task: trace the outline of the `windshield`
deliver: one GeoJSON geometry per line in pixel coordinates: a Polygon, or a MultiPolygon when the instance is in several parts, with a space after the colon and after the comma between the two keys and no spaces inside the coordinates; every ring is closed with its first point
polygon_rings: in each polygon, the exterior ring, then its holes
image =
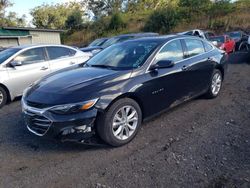
{"type": "Polygon", "coordinates": [[[138,42],[130,41],[131,42],[122,43],[115,45],[112,46],[102,51],[87,62],[86,66],[98,67],[114,69],[115,70],[128,70],[132,69],[137,68],[143,65],[143,64],[150,55],[156,48],[158,44],[157,42],[147,41],[138,42]]]}
{"type": "Polygon", "coordinates": [[[10,57],[20,50],[21,49],[15,48],[10,48],[5,50],[4,50],[0,52],[0,64],[1,64],[10,57]]]}
{"type": "Polygon", "coordinates": [[[233,33],[229,33],[229,36],[234,39],[240,39],[241,37],[241,33],[239,32],[231,32],[233,33]]]}
{"type": "Polygon", "coordinates": [[[90,47],[95,46],[101,46],[103,43],[104,42],[108,39],[97,39],[95,40],[91,43],[89,45],[90,47]]]}
{"type": "Polygon", "coordinates": [[[219,36],[215,37],[211,37],[210,40],[211,41],[217,41],[219,43],[224,43],[225,41],[225,40],[224,36],[219,36]]]}

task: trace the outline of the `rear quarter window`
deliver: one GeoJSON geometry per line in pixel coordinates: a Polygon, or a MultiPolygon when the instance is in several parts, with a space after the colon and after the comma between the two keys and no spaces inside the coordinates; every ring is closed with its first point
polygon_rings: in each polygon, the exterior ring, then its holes
{"type": "Polygon", "coordinates": [[[204,53],[205,51],[203,44],[204,43],[200,40],[194,39],[187,39],[183,40],[185,41],[188,53],[188,54],[190,57],[198,55],[204,53]]]}
{"type": "Polygon", "coordinates": [[[212,45],[206,42],[203,42],[206,53],[207,52],[213,49],[212,45]]]}

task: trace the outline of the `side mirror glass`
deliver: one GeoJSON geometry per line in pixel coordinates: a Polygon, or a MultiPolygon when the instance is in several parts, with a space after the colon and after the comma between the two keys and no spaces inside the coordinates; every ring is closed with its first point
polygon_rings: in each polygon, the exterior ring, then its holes
{"type": "Polygon", "coordinates": [[[10,63],[13,67],[17,66],[21,66],[23,64],[21,63],[23,62],[14,60],[10,63]]]}
{"type": "Polygon", "coordinates": [[[174,62],[170,60],[160,60],[149,68],[151,69],[149,70],[154,70],[164,68],[170,68],[174,66],[174,62]]]}

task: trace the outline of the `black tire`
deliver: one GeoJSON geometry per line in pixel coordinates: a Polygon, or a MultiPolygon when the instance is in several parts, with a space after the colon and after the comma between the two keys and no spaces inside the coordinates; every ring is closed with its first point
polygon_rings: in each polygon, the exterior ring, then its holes
{"type": "Polygon", "coordinates": [[[98,134],[101,138],[103,140],[108,144],[116,147],[124,145],[130,142],[136,135],[141,125],[142,119],[142,113],[140,107],[137,103],[137,102],[132,99],[128,98],[123,98],[113,103],[105,113],[98,114],[97,121],[97,132],[98,134]],[[118,111],[122,108],[127,106],[132,106],[136,111],[138,116],[138,120],[137,125],[133,133],[125,140],[121,140],[115,137],[114,133],[113,132],[113,121],[114,117],[118,111]]]}
{"type": "Polygon", "coordinates": [[[249,51],[249,47],[247,42],[242,42],[239,47],[239,51],[241,51],[245,52],[249,51]]]}
{"type": "Polygon", "coordinates": [[[212,75],[208,91],[207,92],[205,95],[207,98],[211,99],[216,98],[219,94],[221,90],[222,86],[222,81],[223,79],[221,71],[217,69],[215,69],[212,75]],[[218,93],[213,92],[213,86],[212,88],[213,82],[213,78],[214,80],[215,75],[219,75],[221,79],[220,89],[219,89],[218,93]]]}
{"type": "Polygon", "coordinates": [[[0,86],[0,108],[2,108],[7,102],[7,94],[5,90],[5,89],[0,86]]]}

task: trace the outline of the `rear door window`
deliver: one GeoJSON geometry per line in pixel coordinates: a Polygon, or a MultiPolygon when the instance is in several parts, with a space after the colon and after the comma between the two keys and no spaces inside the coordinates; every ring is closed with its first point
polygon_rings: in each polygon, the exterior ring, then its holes
{"type": "Polygon", "coordinates": [[[203,44],[201,40],[193,39],[186,39],[183,41],[185,41],[187,49],[188,54],[190,57],[198,55],[204,53],[205,51],[203,44]]]}
{"type": "Polygon", "coordinates": [[[175,40],[171,42],[170,42],[163,47],[158,54],[156,58],[158,59],[156,60],[170,60],[176,62],[184,59],[184,56],[182,46],[180,40],[175,40]]]}
{"type": "Polygon", "coordinates": [[[213,49],[212,45],[207,42],[203,42],[206,53],[207,52],[213,49]]]}
{"type": "Polygon", "coordinates": [[[65,58],[69,57],[75,54],[76,52],[77,51],[68,48],[62,47],[46,47],[50,60],[53,60],[65,58]]]}

